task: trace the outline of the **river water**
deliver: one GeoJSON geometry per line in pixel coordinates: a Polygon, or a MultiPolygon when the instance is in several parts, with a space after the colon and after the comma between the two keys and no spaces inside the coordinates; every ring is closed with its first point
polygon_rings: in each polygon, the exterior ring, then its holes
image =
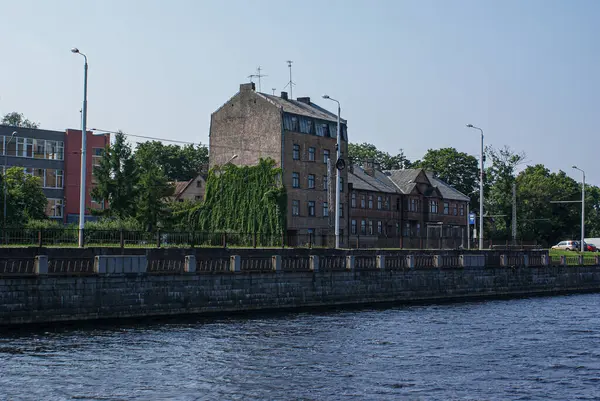
{"type": "Polygon", "coordinates": [[[203,320],[190,319],[149,324],[131,324],[0,334],[0,400],[399,400],[600,400],[600,294],[581,295],[454,304],[270,315],[203,320]]]}

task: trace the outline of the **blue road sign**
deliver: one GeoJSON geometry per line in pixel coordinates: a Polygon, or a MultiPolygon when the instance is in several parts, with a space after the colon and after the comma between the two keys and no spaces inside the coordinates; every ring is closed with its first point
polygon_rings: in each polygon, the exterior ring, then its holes
{"type": "Polygon", "coordinates": [[[469,215],[469,225],[475,225],[476,218],[476,214],[472,212],[469,215]]]}

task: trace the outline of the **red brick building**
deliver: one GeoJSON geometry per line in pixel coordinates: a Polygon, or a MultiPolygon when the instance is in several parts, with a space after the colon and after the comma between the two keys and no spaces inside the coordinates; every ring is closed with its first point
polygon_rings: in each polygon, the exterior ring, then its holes
{"type": "MultiPolygon", "coordinates": [[[[65,196],[64,203],[64,221],[67,223],[79,222],[80,183],[81,171],[81,154],[82,130],[67,129],[65,135],[65,156],[64,161],[65,175],[64,192],[65,196]]],[[[106,147],[110,142],[110,134],[95,135],[89,130],[86,139],[86,179],[85,186],[86,197],[85,201],[86,211],[86,220],[92,217],[89,209],[102,209],[103,205],[93,201],[90,194],[94,184],[93,169],[95,165],[98,165],[106,147]]]]}

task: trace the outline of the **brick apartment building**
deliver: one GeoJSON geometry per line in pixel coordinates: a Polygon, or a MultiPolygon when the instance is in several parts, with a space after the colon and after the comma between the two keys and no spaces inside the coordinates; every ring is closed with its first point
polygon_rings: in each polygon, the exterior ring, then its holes
{"type": "MultiPolygon", "coordinates": [[[[287,189],[288,199],[287,216],[288,238],[306,238],[310,232],[318,236],[333,234],[333,209],[329,202],[327,158],[335,164],[336,144],[337,116],[312,102],[307,96],[291,100],[285,91],[279,96],[256,92],[253,83],[241,84],[239,92],[212,114],[209,140],[210,152],[210,166],[225,164],[234,155],[238,156],[231,162],[240,165],[256,165],[261,158],[272,158],[283,171],[283,183],[287,189]]],[[[346,120],[341,120],[342,143],[341,148],[342,157],[347,154],[347,131],[346,120]]],[[[347,204],[343,200],[339,209],[341,214],[340,227],[346,227],[347,204]]],[[[347,170],[343,170],[341,175],[343,188],[347,182],[347,170]]]]}
{"type": "Polygon", "coordinates": [[[363,166],[353,165],[348,176],[349,196],[349,229],[351,243],[361,236],[363,245],[377,242],[381,243],[381,237],[386,239],[385,246],[414,247],[467,247],[468,207],[469,198],[452,187],[435,177],[434,173],[420,169],[412,169],[379,171],[372,162],[364,162],[363,166]]]}
{"type": "MultiPolygon", "coordinates": [[[[48,199],[46,214],[51,218],[66,222],[78,221],[81,144],[81,130],[56,131],[0,125],[0,138],[1,154],[0,163],[4,168],[4,160],[6,155],[6,168],[15,166],[22,167],[26,173],[40,178],[44,194],[48,199]],[[13,132],[15,132],[14,138],[10,140],[13,132]]],[[[108,135],[96,136],[88,132],[87,140],[88,148],[86,190],[87,195],[86,202],[87,209],[102,206],[93,204],[89,195],[93,184],[92,175],[93,164],[97,164],[104,148],[110,140],[108,135]]]]}

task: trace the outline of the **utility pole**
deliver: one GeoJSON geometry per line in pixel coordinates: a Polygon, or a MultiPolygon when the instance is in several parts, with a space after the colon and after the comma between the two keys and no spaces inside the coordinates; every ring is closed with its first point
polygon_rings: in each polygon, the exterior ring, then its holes
{"type": "Polygon", "coordinates": [[[512,233],[513,245],[516,245],[517,233],[517,213],[516,192],[516,182],[514,182],[512,188],[512,233]]]}

